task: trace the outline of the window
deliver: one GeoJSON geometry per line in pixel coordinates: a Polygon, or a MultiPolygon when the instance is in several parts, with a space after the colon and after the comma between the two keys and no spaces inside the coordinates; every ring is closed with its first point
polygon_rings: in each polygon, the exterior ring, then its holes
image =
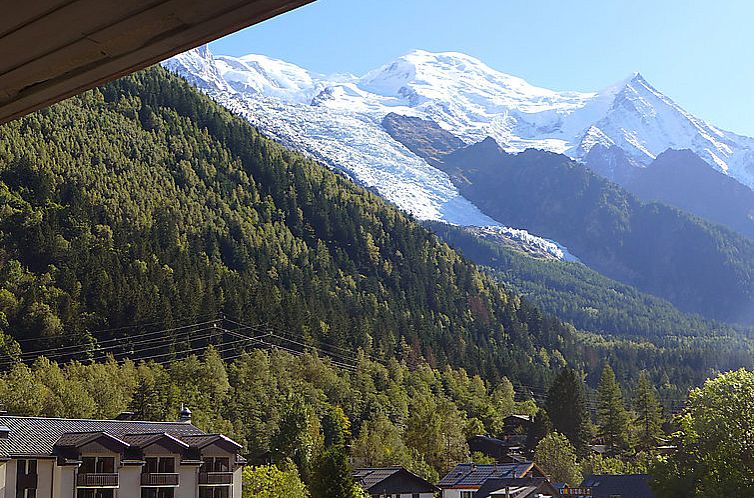
{"type": "Polygon", "coordinates": [[[147,457],[145,460],[145,464],[142,468],[142,473],[175,473],[175,459],[172,457],[147,457]]]}
{"type": "Polygon", "coordinates": [[[141,498],[174,498],[174,488],[141,488],[141,498]]]}
{"type": "Polygon", "coordinates": [[[26,475],[37,475],[37,460],[17,460],[17,476],[26,475]]]}
{"type": "Polygon", "coordinates": [[[17,466],[16,475],[16,498],[36,498],[37,460],[31,460],[21,459],[16,462],[17,466]]]}
{"type": "Polygon", "coordinates": [[[199,498],[230,498],[230,488],[227,486],[221,486],[219,487],[200,487],[199,498]]]}
{"type": "Polygon", "coordinates": [[[418,493],[413,493],[412,496],[412,498],[420,498],[420,494],[418,493]]]}
{"type": "Polygon", "coordinates": [[[203,463],[199,471],[205,473],[210,472],[230,472],[230,461],[228,457],[203,457],[203,463]]]}
{"type": "Polygon", "coordinates": [[[460,494],[460,498],[473,498],[474,492],[475,491],[461,491],[460,494]]]}
{"type": "Polygon", "coordinates": [[[76,498],[114,498],[114,489],[78,489],[77,492],[76,498]]]}
{"type": "Polygon", "coordinates": [[[79,470],[80,473],[115,473],[115,457],[82,457],[82,463],[79,470]]]}

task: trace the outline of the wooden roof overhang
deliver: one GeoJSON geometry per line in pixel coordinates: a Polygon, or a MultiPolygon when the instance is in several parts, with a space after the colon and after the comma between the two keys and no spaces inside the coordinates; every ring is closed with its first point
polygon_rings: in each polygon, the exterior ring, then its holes
{"type": "Polygon", "coordinates": [[[0,124],[158,62],[174,55],[301,6],[314,0],[32,0],[28,1],[0,0],[0,124]]]}

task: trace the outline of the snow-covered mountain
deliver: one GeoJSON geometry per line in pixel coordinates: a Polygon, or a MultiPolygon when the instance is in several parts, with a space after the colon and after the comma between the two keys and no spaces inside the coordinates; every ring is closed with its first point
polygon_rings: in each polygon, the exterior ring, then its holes
{"type": "Polygon", "coordinates": [[[349,75],[319,75],[295,65],[261,55],[249,55],[241,57],[213,56],[205,45],[163,62],[167,68],[183,76],[222,104],[240,114],[274,138],[352,176],[354,180],[379,192],[382,196],[421,219],[440,220],[460,225],[501,226],[506,221],[490,219],[461,195],[446,174],[433,167],[390,136],[381,124],[389,113],[431,120],[469,144],[492,136],[508,153],[536,147],[582,159],[597,144],[601,150],[620,150],[632,164],[645,165],[669,148],[692,150],[716,168],[750,187],[754,185],[754,139],[721,130],[689,114],[654,88],[638,73],[600,92],[559,92],[533,86],[524,80],[495,70],[475,58],[459,53],[433,53],[417,50],[360,77],[349,75]]]}

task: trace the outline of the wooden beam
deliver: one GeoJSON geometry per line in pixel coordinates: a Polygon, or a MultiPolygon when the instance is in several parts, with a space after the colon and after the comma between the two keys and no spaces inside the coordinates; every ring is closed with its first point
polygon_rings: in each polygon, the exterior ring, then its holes
{"type": "Polygon", "coordinates": [[[31,2],[18,9],[8,5],[9,13],[0,23],[0,78],[0,124],[158,62],[179,53],[300,6],[314,0],[47,0],[31,2]]]}

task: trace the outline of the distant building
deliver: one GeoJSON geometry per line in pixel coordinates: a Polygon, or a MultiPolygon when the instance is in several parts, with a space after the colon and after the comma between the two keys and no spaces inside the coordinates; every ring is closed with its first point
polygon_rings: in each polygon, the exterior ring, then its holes
{"type": "Polygon", "coordinates": [[[522,450],[521,446],[492,437],[483,435],[478,435],[470,437],[467,442],[471,453],[480,453],[494,459],[498,463],[512,463],[525,461],[525,459],[522,455],[522,450]]]}
{"type": "Polygon", "coordinates": [[[473,494],[473,498],[559,498],[560,495],[557,489],[547,478],[527,476],[529,477],[510,478],[504,479],[489,479],[473,494]]]}
{"type": "Polygon", "coordinates": [[[373,498],[433,498],[439,490],[435,485],[401,467],[389,467],[385,468],[363,468],[355,469],[353,473],[355,481],[373,498]]]}
{"type": "Polygon", "coordinates": [[[507,416],[504,420],[503,435],[501,439],[510,445],[523,447],[525,445],[528,433],[533,423],[533,418],[528,415],[514,415],[516,414],[507,416]]]}
{"type": "Polygon", "coordinates": [[[441,479],[437,486],[442,490],[441,498],[476,498],[475,493],[490,480],[495,479],[536,478],[546,478],[545,474],[533,462],[524,462],[520,463],[500,464],[488,464],[484,465],[471,463],[458,465],[441,479]]]}
{"type": "Polygon", "coordinates": [[[206,434],[191,424],[190,411],[184,410],[179,422],[154,422],[123,420],[98,420],[0,416],[0,498],[241,498],[241,473],[245,460],[239,455],[240,445],[220,434],[206,434]]]}
{"type": "Polygon", "coordinates": [[[590,488],[592,498],[655,498],[649,484],[650,476],[643,474],[633,474],[631,475],[589,475],[581,484],[581,488],[590,488]]]}

